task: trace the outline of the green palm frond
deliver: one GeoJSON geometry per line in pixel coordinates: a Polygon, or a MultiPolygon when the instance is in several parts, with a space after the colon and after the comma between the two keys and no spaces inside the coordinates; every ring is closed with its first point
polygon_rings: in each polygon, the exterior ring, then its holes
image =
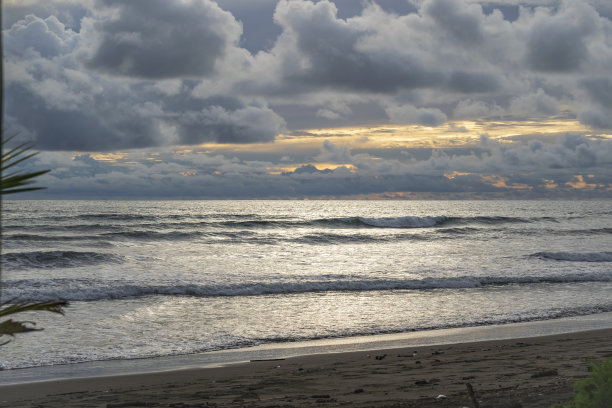
{"type": "Polygon", "coordinates": [[[1,160],[1,166],[0,195],[9,194],[13,193],[31,191],[43,189],[45,187],[25,187],[35,182],[33,180],[40,175],[46,174],[49,170],[27,173],[16,171],[7,172],[20,163],[35,156],[38,153],[29,153],[31,145],[24,143],[5,152],[3,147],[13,138],[8,138],[2,141],[2,146],[3,150],[1,160]]]}
{"type": "Polygon", "coordinates": [[[0,316],[4,316],[12,314],[17,313],[28,311],[38,311],[42,310],[61,314],[64,315],[63,307],[68,306],[68,302],[64,301],[49,301],[51,302],[35,303],[25,303],[9,304],[6,306],[0,308],[0,316]]]}
{"type": "MultiPolygon", "coordinates": [[[[68,302],[64,301],[49,301],[51,302],[33,303],[15,303],[17,304],[4,303],[0,308],[0,316],[5,316],[18,313],[30,311],[46,311],[60,314],[64,314],[63,308],[68,306],[68,302]]],[[[4,335],[13,336],[16,334],[43,330],[32,327],[36,323],[28,321],[15,321],[11,319],[0,321],[0,337],[4,335]]],[[[10,341],[0,342],[0,346],[6,344],[10,341]]]]}
{"type": "MultiPolygon", "coordinates": [[[[35,324],[34,322],[18,322],[11,319],[0,322],[0,335],[2,334],[7,335],[14,336],[15,334],[43,330],[41,329],[37,329],[26,325],[26,323],[35,324]]],[[[0,346],[7,344],[12,340],[8,340],[3,342],[0,342],[0,346]]]]}
{"type": "MultiPolygon", "coordinates": [[[[2,196],[6,194],[29,191],[39,190],[45,187],[29,186],[35,182],[35,178],[48,172],[48,170],[33,172],[24,172],[15,169],[15,166],[35,156],[38,153],[30,153],[31,146],[27,143],[21,144],[5,152],[5,148],[7,144],[13,138],[6,138],[2,137],[2,141],[0,145],[1,154],[0,161],[0,216],[1,218],[2,200],[2,196]]],[[[64,314],[63,308],[69,305],[66,301],[55,301],[35,303],[27,302],[23,303],[13,303],[14,299],[0,304],[0,318],[18,313],[33,311],[45,311],[55,313],[64,314]]],[[[0,321],[0,337],[5,336],[14,336],[19,333],[23,333],[42,330],[34,327],[36,323],[29,321],[17,321],[10,319],[0,321]]],[[[0,346],[6,345],[9,341],[0,341],[0,346]]],[[[0,270],[0,292],[2,287],[1,282],[1,267],[0,270]]],[[[0,241],[0,255],[1,253],[1,239],[0,241]]]]}

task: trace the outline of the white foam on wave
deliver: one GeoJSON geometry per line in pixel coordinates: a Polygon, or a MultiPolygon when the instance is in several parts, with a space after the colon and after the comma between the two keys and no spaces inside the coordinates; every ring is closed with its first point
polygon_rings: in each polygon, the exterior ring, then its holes
{"type": "Polygon", "coordinates": [[[487,286],[572,283],[581,282],[612,282],[612,272],[592,274],[579,274],[543,277],[539,276],[503,277],[453,277],[413,279],[305,281],[289,282],[259,282],[223,285],[219,284],[186,284],[182,282],[153,284],[147,284],[117,280],[53,279],[6,281],[3,296],[7,299],[16,299],[23,302],[62,300],[73,301],[90,301],[109,300],[150,296],[230,297],[297,294],[328,292],[357,292],[407,290],[462,289],[477,288],[487,286]]]}
{"type": "Polygon", "coordinates": [[[358,217],[358,219],[363,223],[370,226],[388,228],[420,228],[433,227],[447,220],[447,217],[443,216],[428,216],[424,217],[410,216],[405,216],[403,217],[373,218],[358,217]]]}
{"type": "Polygon", "coordinates": [[[543,259],[560,261],[583,262],[612,262],[612,252],[596,252],[586,253],[564,252],[539,252],[531,255],[531,256],[543,259]]]}

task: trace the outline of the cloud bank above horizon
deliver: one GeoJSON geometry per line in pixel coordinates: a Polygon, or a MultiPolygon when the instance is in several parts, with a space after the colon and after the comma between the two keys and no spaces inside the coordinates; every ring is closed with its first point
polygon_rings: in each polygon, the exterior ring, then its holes
{"type": "Polygon", "coordinates": [[[612,6],[605,0],[571,1],[507,1],[427,0],[388,1],[226,0],[136,0],[125,2],[113,0],[8,1],[4,2],[5,132],[31,142],[42,152],[30,166],[52,166],[53,172],[42,181],[51,188],[43,194],[50,197],[205,198],[284,198],[323,197],[385,198],[430,197],[610,198],[612,186],[612,6]]]}

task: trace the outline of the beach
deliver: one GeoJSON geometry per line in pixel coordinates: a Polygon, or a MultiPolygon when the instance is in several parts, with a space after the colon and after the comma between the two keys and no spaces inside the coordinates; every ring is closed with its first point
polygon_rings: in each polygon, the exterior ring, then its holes
{"type": "Polygon", "coordinates": [[[65,316],[38,312],[22,316],[44,330],[21,335],[2,347],[0,365],[0,407],[41,407],[354,406],[475,407],[467,389],[470,383],[481,407],[545,407],[570,397],[574,380],[587,376],[591,362],[612,354],[612,280],[610,242],[611,202],[545,202],[507,201],[492,202],[244,201],[65,201],[7,201],[3,216],[2,299],[41,302],[60,299],[70,302],[65,316]]]}
{"type": "Polygon", "coordinates": [[[597,330],[547,336],[405,348],[313,355],[281,359],[258,360],[221,367],[167,371],[162,372],[37,382],[0,387],[0,407],[224,407],[237,406],[264,407],[311,407],[334,406],[379,407],[474,407],[466,386],[470,384],[481,407],[546,407],[553,403],[567,400],[572,394],[572,384],[577,379],[586,377],[593,363],[612,355],[612,329],[597,330]]]}

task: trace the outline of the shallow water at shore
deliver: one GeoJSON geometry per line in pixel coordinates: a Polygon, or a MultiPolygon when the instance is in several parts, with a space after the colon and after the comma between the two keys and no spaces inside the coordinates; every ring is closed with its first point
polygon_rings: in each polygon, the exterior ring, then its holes
{"type": "Polygon", "coordinates": [[[252,361],[265,361],[320,354],[341,353],[439,345],[457,344],[508,339],[521,339],[612,328],[612,312],[600,314],[533,322],[434,330],[415,332],[290,342],[264,344],[260,346],[194,354],[123,360],[94,361],[75,364],[46,366],[0,371],[0,385],[15,384],[66,379],[97,377],[162,372],[199,368],[220,367],[252,361]]]}

